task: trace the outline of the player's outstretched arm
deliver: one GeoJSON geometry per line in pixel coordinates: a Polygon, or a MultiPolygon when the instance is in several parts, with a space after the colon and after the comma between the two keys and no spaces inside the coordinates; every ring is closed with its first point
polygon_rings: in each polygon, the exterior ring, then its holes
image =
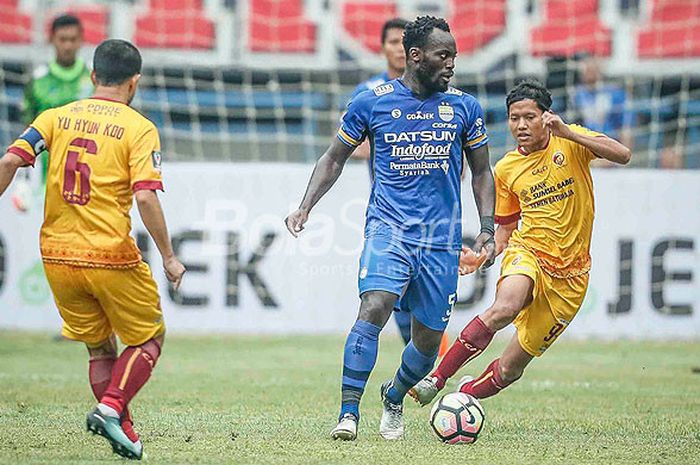
{"type": "Polygon", "coordinates": [[[163,265],[167,279],[172,283],[174,288],[177,290],[181,284],[182,278],[186,270],[177,258],[173,250],[171,241],[160,202],[155,191],[147,190],[140,190],[135,193],[136,200],[140,215],[146,228],[156,244],[163,261],[163,265]]]}
{"type": "Polygon", "coordinates": [[[472,180],[471,184],[481,223],[481,230],[475,241],[474,248],[476,253],[487,256],[482,265],[483,268],[489,268],[494,262],[496,255],[494,239],[495,184],[493,174],[490,165],[488,144],[486,144],[469,152],[467,159],[471,173],[472,180]]]}
{"type": "Polygon", "coordinates": [[[597,156],[615,163],[622,164],[627,164],[631,158],[631,150],[620,142],[607,136],[592,136],[581,134],[571,130],[563,121],[559,116],[550,111],[543,114],[543,123],[550,128],[552,134],[556,136],[566,138],[587,148],[597,156]]]}
{"type": "MultiPolygon", "coordinates": [[[[487,256],[484,254],[477,255],[470,247],[462,247],[459,264],[459,271],[460,275],[465,275],[470,274],[477,270],[486,260],[487,256]]],[[[518,222],[516,221],[512,223],[498,226],[495,233],[496,256],[500,255],[508,245],[509,240],[512,233],[518,227],[518,222]]]]}
{"type": "Polygon", "coordinates": [[[3,194],[11,183],[18,169],[27,165],[27,163],[20,157],[12,153],[6,153],[0,160],[0,197],[3,194]]]}
{"type": "Polygon", "coordinates": [[[354,148],[349,146],[342,142],[338,138],[334,138],[331,144],[324,154],[320,157],[315,166],[307,186],[306,192],[298,209],[285,218],[285,223],[290,233],[295,237],[304,229],[304,225],[308,219],[309,212],[336,181],[340,175],[346,162],[353,152],[354,148]]]}

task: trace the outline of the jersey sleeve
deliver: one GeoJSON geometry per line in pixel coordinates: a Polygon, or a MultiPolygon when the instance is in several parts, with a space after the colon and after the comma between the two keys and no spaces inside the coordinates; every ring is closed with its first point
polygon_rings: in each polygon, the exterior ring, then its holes
{"type": "Polygon", "coordinates": [[[467,147],[472,150],[488,144],[488,137],[485,125],[485,120],[482,107],[474,97],[467,95],[464,96],[467,98],[466,102],[469,118],[465,127],[464,142],[467,147]]]}
{"type": "Polygon", "coordinates": [[[136,138],[131,148],[129,155],[130,180],[133,192],[141,190],[159,190],[164,191],[163,186],[161,172],[161,162],[160,141],[157,129],[151,123],[136,138]]]}
{"type": "Polygon", "coordinates": [[[369,117],[372,91],[363,92],[350,101],[347,112],[343,115],[340,128],[338,130],[337,137],[345,144],[351,147],[356,147],[361,144],[367,134],[369,126],[369,117]]]}
{"type": "Polygon", "coordinates": [[[498,224],[510,224],[520,219],[520,214],[521,212],[519,200],[517,196],[502,179],[502,173],[499,174],[499,170],[497,165],[494,175],[496,190],[495,222],[498,224]]]}
{"type": "MultiPolygon", "coordinates": [[[[587,136],[596,137],[606,137],[605,134],[591,130],[583,126],[575,124],[569,124],[569,128],[576,133],[587,136]]],[[[581,158],[590,161],[598,157],[589,149],[580,144],[571,144],[575,147],[574,152],[581,158]]]]}
{"type": "Polygon", "coordinates": [[[20,157],[29,165],[34,166],[36,158],[45,150],[49,149],[53,132],[53,110],[47,110],[39,115],[23,133],[10,145],[7,151],[20,157]]]}

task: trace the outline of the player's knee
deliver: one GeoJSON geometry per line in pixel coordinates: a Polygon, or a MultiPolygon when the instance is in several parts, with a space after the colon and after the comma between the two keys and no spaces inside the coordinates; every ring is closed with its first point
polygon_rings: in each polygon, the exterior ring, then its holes
{"type": "Polygon", "coordinates": [[[117,349],[116,342],[111,339],[108,339],[102,343],[96,344],[87,344],[87,348],[90,356],[90,360],[111,359],[115,359],[117,356],[117,349]]]}
{"type": "Polygon", "coordinates": [[[509,302],[502,302],[496,301],[481,317],[482,319],[487,326],[493,329],[501,329],[511,323],[517,316],[521,309],[520,307],[509,302]]]}
{"type": "Polygon", "coordinates": [[[359,314],[358,319],[368,322],[383,328],[391,314],[396,297],[386,292],[367,292],[362,294],[359,314]]]}

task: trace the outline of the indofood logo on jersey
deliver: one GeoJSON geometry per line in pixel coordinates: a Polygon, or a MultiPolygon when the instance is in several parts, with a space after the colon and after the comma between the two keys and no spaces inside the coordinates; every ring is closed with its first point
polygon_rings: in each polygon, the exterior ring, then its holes
{"type": "Polygon", "coordinates": [[[438,115],[443,121],[448,122],[452,121],[454,117],[454,109],[446,102],[442,102],[438,108],[438,115]]]}
{"type": "Polygon", "coordinates": [[[421,160],[425,158],[430,159],[449,157],[452,143],[455,141],[456,133],[452,131],[425,130],[423,131],[410,131],[395,133],[384,133],[384,141],[391,146],[391,157],[398,157],[402,159],[421,160]]]}

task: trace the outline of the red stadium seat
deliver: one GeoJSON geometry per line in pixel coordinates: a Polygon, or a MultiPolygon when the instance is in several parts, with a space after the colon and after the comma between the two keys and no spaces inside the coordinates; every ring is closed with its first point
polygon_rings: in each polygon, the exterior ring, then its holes
{"type": "Polygon", "coordinates": [[[672,58],[695,57],[700,56],[700,4],[695,0],[656,0],[652,2],[650,23],[641,29],[637,39],[638,55],[643,58],[672,58]]]}
{"type": "Polygon", "coordinates": [[[603,25],[598,16],[598,0],[580,0],[576,1],[562,0],[545,0],[542,5],[546,16],[543,24],[531,30],[531,51],[534,56],[571,56],[577,53],[586,52],[600,56],[609,56],[611,51],[611,31],[603,25]]]}
{"type": "Polygon", "coordinates": [[[451,0],[451,7],[452,15],[449,23],[457,44],[458,53],[471,54],[504,32],[506,22],[506,0],[492,0],[487,2],[480,0],[451,0]]]}
{"type": "Polygon", "coordinates": [[[397,16],[397,11],[396,4],[392,3],[382,3],[358,2],[348,1],[343,4],[343,26],[346,31],[364,45],[368,49],[376,53],[381,50],[381,31],[383,26],[386,21],[397,16]]]}
{"type": "Polygon", "coordinates": [[[0,8],[3,12],[0,16],[0,43],[5,43],[26,44],[32,42],[32,19],[30,15],[21,13],[18,9],[19,0],[0,0],[0,8]]]}
{"type": "Polygon", "coordinates": [[[205,17],[202,0],[150,0],[149,5],[149,10],[143,15],[136,19],[136,28],[134,39],[136,45],[144,47],[188,49],[212,49],[215,44],[215,30],[213,22],[205,17]]]}
{"type": "Polygon", "coordinates": [[[67,10],[58,10],[48,18],[45,24],[45,28],[48,38],[50,35],[50,29],[53,19],[60,14],[67,13],[74,15],[79,18],[83,25],[85,42],[92,44],[98,44],[107,38],[108,34],[108,8],[104,5],[97,4],[81,6],[79,5],[69,7],[67,10]]]}
{"type": "Polygon", "coordinates": [[[250,0],[249,37],[250,50],[257,52],[314,53],[316,46],[316,26],[304,16],[303,5],[303,0],[250,0]]]}

